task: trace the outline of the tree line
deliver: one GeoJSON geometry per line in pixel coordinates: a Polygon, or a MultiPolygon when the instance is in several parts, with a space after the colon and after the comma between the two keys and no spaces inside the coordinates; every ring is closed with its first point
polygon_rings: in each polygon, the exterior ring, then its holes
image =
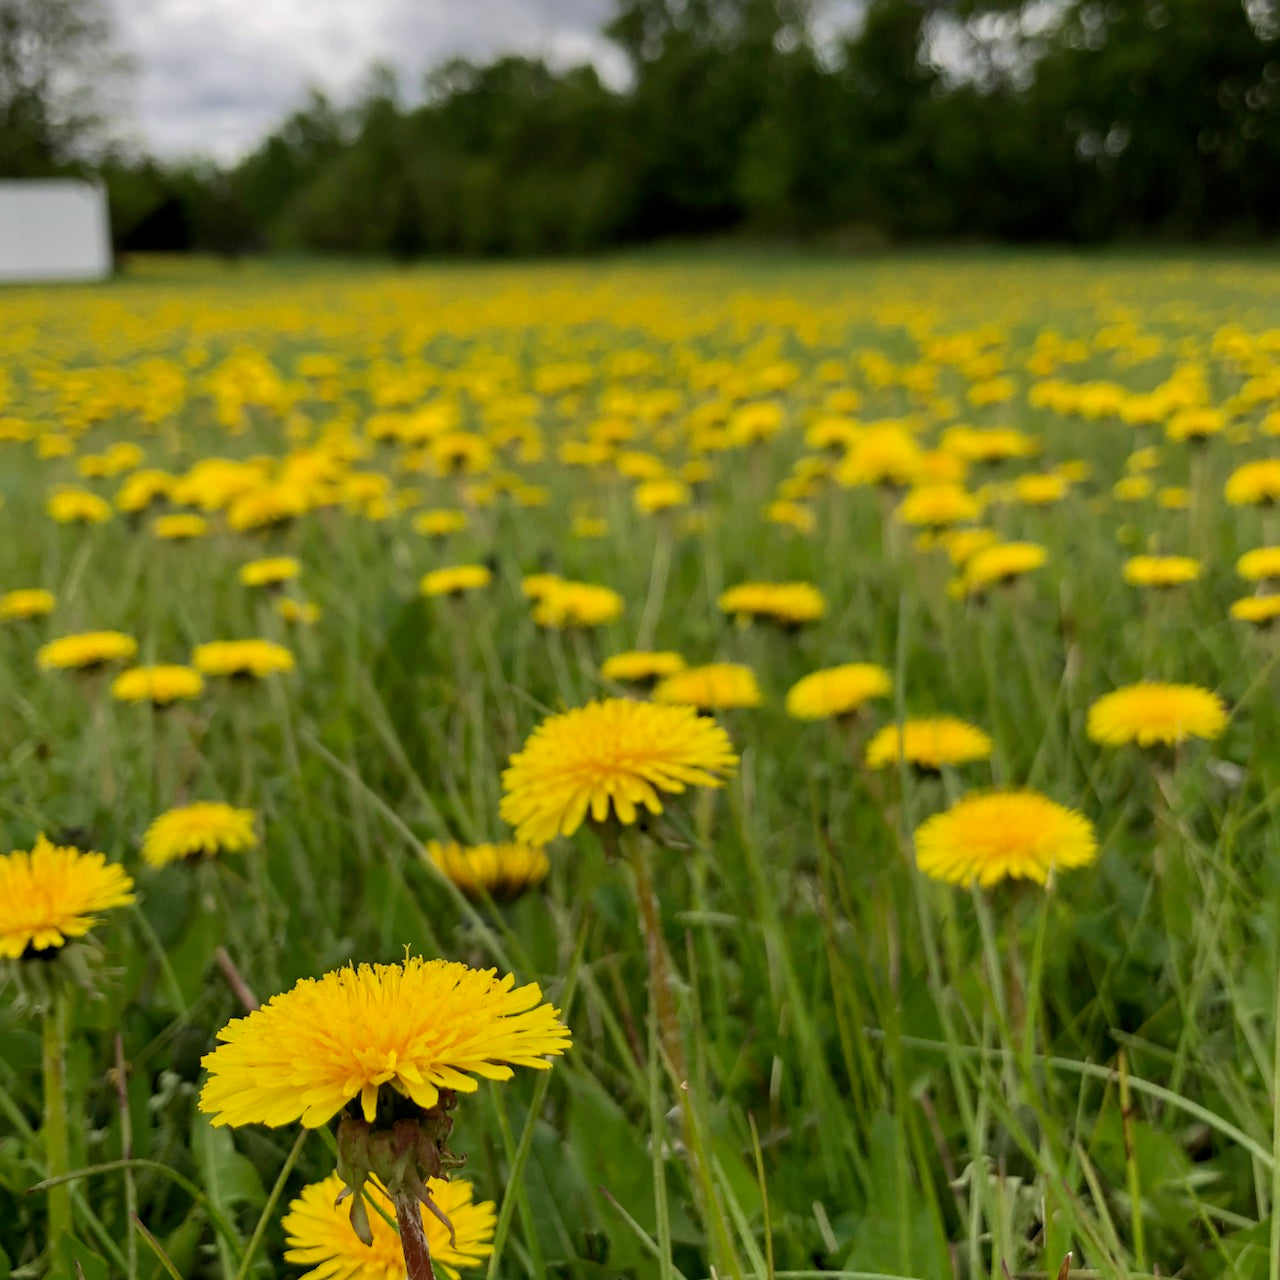
{"type": "Polygon", "coordinates": [[[237,164],[224,168],[108,156],[101,167],[111,195],[116,233],[123,248],[296,251],[404,256],[574,253],[672,238],[728,235],[866,245],[924,239],[1096,241],[1139,237],[1256,239],[1274,234],[1280,219],[1280,11],[1271,0],[870,0],[851,34],[823,36],[805,0],[623,0],[605,32],[626,54],[633,74],[626,88],[611,87],[589,66],[557,70],[536,59],[508,56],[484,65],[454,59],[428,75],[418,99],[406,103],[390,71],[375,70],[358,102],[342,109],[318,91],[237,164]]]}

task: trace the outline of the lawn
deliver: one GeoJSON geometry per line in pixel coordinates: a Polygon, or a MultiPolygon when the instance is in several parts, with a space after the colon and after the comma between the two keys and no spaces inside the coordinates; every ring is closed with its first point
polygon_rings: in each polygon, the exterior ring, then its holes
{"type": "Polygon", "coordinates": [[[452,1112],[453,1183],[431,1185],[456,1232],[425,1216],[440,1274],[591,1280],[619,1277],[1280,1277],[1280,866],[1275,555],[1239,559],[1280,539],[1280,457],[1280,265],[1264,258],[986,254],[855,259],[692,254],[565,265],[385,267],[141,262],[103,287],[0,291],[0,829],[10,850],[69,846],[106,860],[0,859],[0,1277],[389,1280],[405,1274],[390,1213],[363,1245],[326,1186],[366,1098],[375,1127],[452,1112]],[[440,1105],[409,1097],[404,1027],[445,1039],[488,1006],[426,985],[408,1006],[327,1006],[309,1039],[253,1013],[266,1056],[246,1085],[292,1097],[271,1126],[198,1107],[219,1030],[294,984],[368,963],[415,971],[419,956],[534,983],[573,1037],[499,1080],[454,1073],[440,1105]],[[657,782],[649,764],[715,732],[725,730],[737,761],[657,782]],[[345,1058],[346,1097],[302,1126],[301,1079],[330,1053],[345,1058]],[[92,901],[115,867],[133,880],[132,901],[92,901]],[[613,729],[562,716],[595,699],[614,709],[613,729]],[[84,936],[38,934],[61,910],[90,926],[84,936]],[[542,723],[564,738],[553,760],[529,736],[542,723]],[[520,821],[522,786],[551,823],[520,821]],[[803,676],[862,665],[791,692],[803,676]]]}

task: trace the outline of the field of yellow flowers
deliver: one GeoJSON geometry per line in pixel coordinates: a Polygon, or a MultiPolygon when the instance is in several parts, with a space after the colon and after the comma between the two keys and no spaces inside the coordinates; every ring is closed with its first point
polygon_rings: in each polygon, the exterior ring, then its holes
{"type": "Polygon", "coordinates": [[[0,1080],[0,1280],[422,1280],[433,1275],[543,1280],[949,1277],[1280,1277],[1280,716],[1276,696],[1280,587],[1280,268],[1266,261],[988,256],[875,260],[685,258],[574,266],[389,269],[143,264],[111,286],[0,292],[0,832],[0,1080]]]}

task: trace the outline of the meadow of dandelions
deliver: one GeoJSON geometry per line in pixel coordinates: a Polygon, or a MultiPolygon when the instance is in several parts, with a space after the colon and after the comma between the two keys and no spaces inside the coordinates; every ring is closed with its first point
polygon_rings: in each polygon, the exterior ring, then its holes
{"type": "Polygon", "coordinates": [[[1280,1276],[1280,863],[1276,621],[1280,604],[1280,275],[1261,262],[991,258],[858,264],[749,261],[391,272],[144,265],[118,286],[0,294],[0,778],[0,1255],[0,1275],[26,1280],[339,1280],[849,1277],[1258,1277],[1280,1276]]]}

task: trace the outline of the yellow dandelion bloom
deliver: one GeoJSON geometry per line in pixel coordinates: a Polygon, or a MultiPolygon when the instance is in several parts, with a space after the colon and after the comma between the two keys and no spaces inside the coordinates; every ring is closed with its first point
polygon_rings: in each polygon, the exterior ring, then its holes
{"type": "Polygon", "coordinates": [[[9,620],[24,619],[45,616],[52,612],[56,604],[56,597],[48,590],[37,588],[15,589],[0,595],[0,620],[9,620]]]}
{"type": "Polygon", "coordinates": [[[982,527],[974,527],[948,530],[939,535],[938,543],[946,553],[953,566],[959,569],[978,551],[998,543],[999,538],[993,529],[982,527]]]}
{"type": "Polygon", "coordinates": [[[429,860],[468,897],[481,898],[486,894],[495,901],[502,902],[513,900],[545,879],[551,867],[543,848],[521,843],[485,843],[467,846],[454,841],[445,842],[433,841],[426,846],[425,853],[429,860]]]}
{"type": "Polygon", "coordinates": [[[945,811],[929,818],[913,833],[917,865],[927,876],[950,883],[991,886],[1007,878],[1023,879],[1044,885],[1052,871],[1088,865],[1097,857],[1097,843],[1093,827],[1083,814],[1065,807],[1030,789],[976,793],[962,798],[945,811]]]}
{"type": "Polygon", "coordinates": [[[115,700],[127,702],[148,702],[161,707],[177,700],[197,698],[204,688],[204,682],[199,672],[190,667],[179,665],[158,665],[131,668],[119,674],[112,683],[111,692],[115,700]]]}
{"type": "Polygon", "coordinates": [[[904,524],[937,529],[975,519],[981,514],[981,502],[961,485],[950,483],[919,485],[909,491],[895,510],[895,518],[904,524]]]}
{"type": "Polygon", "coordinates": [[[872,768],[883,768],[903,760],[921,770],[938,771],[944,766],[954,766],[990,758],[993,748],[992,740],[985,732],[957,717],[942,717],[905,719],[900,729],[897,724],[887,725],[876,733],[867,745],[865,756],[867,765],[872,768]]]}
{"type": "Polygon", "coordinates": [[[684,669],[686,665],[684,658],[675,651],[629,651],[607,657],[601,665],[601,676],[607,680],[638,683],[667,676],[684,669]]]}
{"type": "Polygon", "coordinates": [[[205,517],[190,513],[179,513],[161,516],[154,520],[151,526],[151,530],[154,536],[162,540],[173,541],[192,539],[204,536],[208,530],[208,522],[205,517]]]}
{"type": "Polygon", "coordinates": [[[872,698],[887,697],[892,691],[892,682],[889,672],[881,666],[869,663],[852,663],[816,671],[804,677],[791,687],[786,696],[785,707],[787,714],[795,719],[814,720],[851,714],[872,698]]]}
{"type": "Polygon", "coordinates": [[[1027,542],[997,543],[980,549],[965,562],[959,583],[961,594],[980,594],[995,585],[1008,583],[1043,566],[1047,560],[1047,553],[1043,545],[1027,542]]]}
{"type": "Polygon", "coordinates": [[[1244,464],[1235,470],[1226,481],[1224,495],[1227,502],[1233,505],[1272,505],[1280,496],[1280,459],[1265,459],[1244,464]]]}
{"type": "Polygon", "coordinates": [[[103,498],[87,490],[65,489],[52,494],[47,503],[47,512],[57,523],[101,523],[109,519],[112,513],[111,505],[103,498]]]}
{"type": "Polygon", "coordinates": [[[1280,595],[1267,595],[1246,597],[1235,601],[1230,607],[1230,617],[1259,626],[1268,625],[1280,618],[1280,595]]]}
{"type": "Polygon", "coordinates": [[[464,511],[457,509],[430,509],[418,513],[413,517],[412,526],[416,532],[435,538],[443,538],[466,529],[468,523],[468,517],[464,511]]]}
{"type": "Polygon", "coordinates": [[[99,921],[98,912],[134,902],[133,882],[121,866],[108,863],[104,854],[55,845],[40,834],[31,852],[19,851],[0,856],[0,957],[16,959],[28,952],[43,952],[63,946],[67,940],[83,936],[99,921]]]}
{"type": "Polygon", "coordinates": [[[128,477],[117,492],[115,498],[115,506],[122,512],[133,514],[143,511],[157,501],[168,496],[176,479],[167,472],[154,469],[140,470],[128,477]]]}
{"type": "Polygon", "coordinates": [[[249,562],[241,566],[239,576],[241,583],[250,587],[276,585],[296,578],[302,570],[299,561],[292,557],[273,557],[249,562]]]}
{"type": "Polygon", "coordinates": [[[1201,571],[1200,561],[1190,557],[1173,555],[1138,555],[1126,561],[1122,570],[1125,581],[1133,585],[1159,587],[1168,587],[1185,584],[1199,578],[1201,571]]]}
{"type": "Polygon", "coordinates": [[[797,626],[816,621],[825,615],[827,608],[826,599],[815,585],[805,582],[747,582],[728,589],[719,596],[718,605],[721,611],[742,621],[754,618],[763,618],[788,626],[797,626]]]}
{"type": "MultiPolygon", "coordinates": [[[[366,1213],[373,1239],[371,1247],[358,1238],[352,1226],[347,1205],[338,1202],[346,1186],[336,1172],[320,1182],[309,1185],[293,1200],[281,1223],[287,1237],[286,1261],[309,1268],[299,1280],[405,1280],[405,1263],[399,1234],[387,1219],[396,1220],[395,1207],[376,1177],[365,1182],[364,1192],[382,1212],[366,1213]]],[[[493,1202],[474,1202],[472,1184],[464,1179],[428,1179],[426,1183],[431,1199],[451,1225],[452,1233],[434,1214],[419,1210],[433,1266],[442,1274],[457,1280],[459,1269],[479,1266],[491,1253],[496,1214],[493,1202]]]]}
{"type": "Polygon", "coordinates": [[[1071,485],[1061,473],[1050,473],[1029,473],[1018,476],[1013,483],[1013,495],[1016,501],[1026,505],[1049,505],[1064,499],[1071,485]]]}
{"type": "Polygon", "coordinates": [[[601,823],[612,814],[625,826],[636,822],[641,807],[654,814],[662,812],[662,794],[680,794],[690,786],[716,787],[738,762],[723,728],[688,706],[664,706],[624,699],[605,699],[547,718],[537,727],[503,773],[500,814],[521,841],[541,846],[558,835],[571,835],[588,818],[601,823]]]}
{"type": "Polygon", "coordinates": [[[620,617],[626,607],[623,597],[611,588],[601,585],[557,579],[543,590],[533,611],[532,617],[536,625],[550,629],[587,628],[603,625],[620,617]]]}
{"type": "Polygon", "coordinates": [[[573,537],[586,540],[604,538],[608,532],[608,522],[604,518],[587,515],[578,515],[572,520],[571,533],[573,537]]]}
{"type": "Polygon", "coordinates": [[[1130,474],[1117,481],[1112,488],[1112,496],[1116,501],[1128,503],[1137,502],[1147,499],[1152,495],[1154,486],[1150,478],[1143,474],[1130,474]]]}
{"type": "Polygon", "coordinates": [[[762,704],[763,696],[754,673],[749,666],[732,663],[713,663],[687,669],[663,678],[652,693],[656,703],[681,704],[709,711],[756,707],[762,704]]]}
{"type": "Polygon", "coordinates": [[[1265,546],[1251,550],[1243,554],[1237,562],[1236,568],[1238,575],[1248,581],[1264,581],[1280,579],[1280,547],[1265,546]]]}
{"type": "Polygon", "coordinates": [[[665,478],[646,480],[637,485],[633,498],[635,508],[638,512],[650,514],[685,506],[692,500],[692,490],[680,480],[665,478]]]}
{"type": "Polygon", "coordinates": [[[310,1129],[324,1124],[357,1098],[366,1121],[376,1117],[379,1091],[384,1085],[424,1109],[436,1106],[442,1089],[473,1093],[478,1086],[475,1076],[496,1080],[511,1079],[513,1065],[544,1069],[570,1046],[570,1034],[535,983],[516,988],[513,976],[472,969],[460,963],[410,957],[403,964],[351,966],[316,979],[304,979],[247,1016],[232,1021],[218,1033],[219,1045],[202,1060],[209,1073],[198,1104],[216,1126],[260,1123],[275,1127],[298,1121],[310,1129]]]}
{"type": "Polygon", "coordinates": [[[1214,435],[1221,434],[1227,426],[1227,416],[1222,410],[1209,407],[1196,407],[1179,410],[1166,423],[1166,437],[1173,442],[1201,442],[1214,435]]]}
{"type": "Polygon", "coordinates": [[[1095,701],[1088,712],[1087,731],[1090,740],[1104,745],[1115,746],[1133,742],[1142,747],[1179,744],[1190,738],[1216,739],[1227,726],[1227,709],[1216,693],[1198,686],[1144,681],[1117,689],[1095,701]]]}
{"type": "Polygon", "coordinates": [[[284,597],[276,601],[275,610],[278,615],[287,622],[305,625],[313,625],[318,621],[321,615],[320,607],[313,602],[284,597]]]}
{"type": "Polygon", "coordinates": [[[445,567],[428,572],[420,580],[420,591],[428,597],[441,596],[461,597],[466,592],[480,590],[488,586],[492,580],[492,571],[484,564],[465,564],[445,567]]]}
{"type": "Polygon", "coordinates": [[[1156,496],[1157,504],[1164,509],[1175,510],[1188,509],[1191,504],[1191,497],[1190,490],[1181,486],[1169,486],[1159,489],[1156,496]]]}
{"type": "Polygon", "coordinates": [[[768,503],[763,514],[768,523],[792,528],[802,534],[811,534],[816,526],[815,516],[809,508],[798,502],[781,499],[768,503]]]}
{"type": "Polygon", "coordinates": [[[221,802],[197,802],[162,813],[152,821],[143,837],[142,856],[149,865],[157,868],[180,859],[213,856],[220,853],[239,853],[255,847],[258,841],[254,829],[255,815],[252,810],[235,808],[221,802]]]}
{"type": "Polygon", "coordinates": [[[287,648],[274,642],[258,638],[253,639],[206,642],[195,647],[192,657],[192,665],[204,675],[219,676],[248,676],[263,678],[273,673],[293,671],[295,664],[294,656],[287,648]]]}
{"type": "Polygon", "coordinates": [[[110,662],[127,660],[137,653],[137,642],[133,638],[118,631],[99,631],[73,634],[58,638],[41,647],[36,654],[37,665],[43,670],[72,668],[91,669],[110,662]]]}

